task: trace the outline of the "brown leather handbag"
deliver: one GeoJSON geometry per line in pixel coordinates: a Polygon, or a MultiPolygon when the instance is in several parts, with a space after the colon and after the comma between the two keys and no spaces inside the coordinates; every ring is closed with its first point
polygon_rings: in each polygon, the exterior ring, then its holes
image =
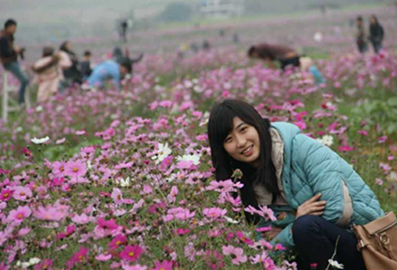
{"type": "Polygon", "coordinates": [[[395,215],[393,212],[389,212],[384,216],[364,225],[353,225],[352,227],[353,231],[356,236],[358,241],[357,248],[361,251],[367,270],[397,270],[397,220],[395,215]]]}

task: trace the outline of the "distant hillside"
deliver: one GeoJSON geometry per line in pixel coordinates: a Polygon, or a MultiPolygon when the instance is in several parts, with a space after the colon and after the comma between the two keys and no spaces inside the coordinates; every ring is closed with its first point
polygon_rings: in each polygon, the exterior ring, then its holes
{"type": "MultiPolygon", "coordinates": [[[[177,0],[96,0],[0,0],[0,21],[1,25],[8,17],[14,18],[19,22],[18,39],[26,43],[35,43],[42,44],[44,39],[53,42],[58,42],[64,39],[80,37],[90,37],[117,36],[116,27],[119,20],[125,18],[133,18],[137,21],[141,21],[145,19],[152,26],[151,19],[161,13],[169,3],[180,2],[191,5],[194,13],[194,7],[197,7],[202,0],[187,0],[183,1],[177,0]]],[[[395,0],[292,0],[242,0],[244,3],[246,15],[262,14],[292,13],[290,12],[319,8],[318,2],[323,3],[328,7],[334,7],[355,4],[366,4],[371,3],[378,4],[391,3],[395,0]]]]}

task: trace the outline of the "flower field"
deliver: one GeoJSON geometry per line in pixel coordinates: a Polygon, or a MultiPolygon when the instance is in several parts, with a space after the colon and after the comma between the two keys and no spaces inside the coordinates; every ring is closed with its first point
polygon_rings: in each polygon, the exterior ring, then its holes
{"type": "MultiPolygon", "coordinates": [[[[13,115],[8,123],[0,122],[0,269],[243,269],[296,269],[294,258],[284,253],[282,245],[273,245],[257,237],[260,232],[245,222],[241,200],[232,194],[242,185],[237,174],[230,180],[215,182],[207,139],[206,126],[210,109],[215,102],[228,98],[244,100],[255,106],[262,115],[274,121],[287,121],[295,124],[305,133],[327,145],[348,161],[376,193],[385,211],[397,211],[397,82],[397,54],[387,50],[378,55],[336,54],[325,60],[316,60],[316,65],[326,80],[325,84],[316,85],[308,74],[289,70],[283,72],[266,68],[262,63],[247,60],[245,54],[231,48],[224,48],[177,61],[166,55],[149,55],[136,67],[134,76],[123,84],[123,91],[115,91],[111,85],[104,91],[87,91],[72,89],[63,95],[57,95],[48,103],[37,105],[26,112],[13,115]]],[[[266,219],[276,219],[271,211],[265,207],[255,211],[266,219]]]]}

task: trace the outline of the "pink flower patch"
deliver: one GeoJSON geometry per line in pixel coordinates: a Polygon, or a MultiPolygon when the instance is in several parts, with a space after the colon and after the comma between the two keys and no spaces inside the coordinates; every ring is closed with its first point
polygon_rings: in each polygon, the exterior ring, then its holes
{"type": "Polygon", "coordinates": [[[20,206],[15,210],[11,210],[7,219],[8,222],[11,223],[21,224],[24,220],[30,216],[32,212],[30,208],[27,206],[20,206]]]}

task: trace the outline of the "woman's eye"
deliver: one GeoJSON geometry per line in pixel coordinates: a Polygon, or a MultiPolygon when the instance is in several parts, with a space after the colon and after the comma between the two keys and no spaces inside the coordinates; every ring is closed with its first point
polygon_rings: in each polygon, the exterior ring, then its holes
{"type": "Polygon", "coordinates": [[[227,138],[226,138],[225,142],[228,143],[232,141],[232,139],[233,138],[229,137],[227,138]]]}
{"type": "Polygon", "coordinates": [[[241,132],[245,132],[247,129],[247,127],[243,127],[242,129],[241,127],[241,132]]]}

